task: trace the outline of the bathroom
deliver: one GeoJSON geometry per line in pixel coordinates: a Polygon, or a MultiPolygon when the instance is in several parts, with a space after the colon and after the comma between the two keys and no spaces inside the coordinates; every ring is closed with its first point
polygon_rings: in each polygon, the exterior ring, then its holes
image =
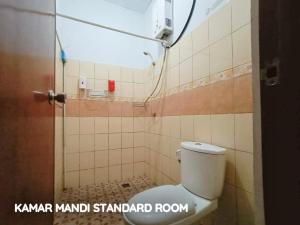
{"type": "MultiPolygon", "coordinates": [[[[252,84],[251,27],[251,0],[196,1],[192,17],[184,33],[175,45],[165,50],[162,44],[151,40],[147,40],[57,16],[56,67],[55,92],[66,92],[67,100],[64,109],[56,105],[55,126],[55,195],[58,202],[63,195],[63,201],[83,199],[76,195],[92,196],[99,192],[111,193],[109,189],[123,188],[121,184],[129,184],[129,193],[125,194],[122,190],[115,191],[103,201],[126,201],[135,194],[151,187],[172,184],[181,184],[180,163],[175,152],[181,148],[181,141],[193,141],[207,143],[225,148],[226,162],[225,180],[222,194],[218,200],[218,209],[202,218],[198,224],[247,225],[254,224],[253,149],[253,107],[252,84]],[[60,53],[62,48],[66,55],[66,62],[63,66],[60,53]],[[114,82],[114,90],[109,91],[108,80],[114,82]],[[78,85],[82,80],[84,88],[78,85]],[[150,96],[145,105],[143,102],[150,96]]],[[[133,33],[153,38],[154,22],[159,7],[157,1],[80,1],[58,0],[57,5],[57,13],[133,33]]],[[[182,31],[190,12],[193,1],[173,1],[173,17],[174,21],[172,34],[166,39],[172,43],[176,40],[182,31]]],[[[81,217],[76,217],[79,221],[91,219],[96,224],[123,224],[122,216],[118,213],[110,217],[92,216],[85,214],[81,217]]],[[[66,219],[65,214],[57,214],[53,224],[67,224],[75,218],[73,214],[66,219]]]]}
{"type": "Polygon", "coordinates": [[[0,225],[204,225],[298,225],[300,204],[299,189],[300,178],[299,169],[299,127],[300,91],[298,71],[300,45],[298,31],[300,16],[296,1],[272,0],[47,0],[40,1],[30,0],[22,1],[0,0],[0,160],[0,225]]]}

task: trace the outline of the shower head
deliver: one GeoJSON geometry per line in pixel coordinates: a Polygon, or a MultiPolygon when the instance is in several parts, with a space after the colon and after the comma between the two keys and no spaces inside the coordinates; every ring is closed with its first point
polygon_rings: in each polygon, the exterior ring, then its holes
{"type": "Polygon", "coordinates": [[[151,54],[151,53],[144,51],[143,53],[145,56],[149,56],[150,57],[152,61],[152,65],[155,66],[155,63],[153,58],[151,54]]]}

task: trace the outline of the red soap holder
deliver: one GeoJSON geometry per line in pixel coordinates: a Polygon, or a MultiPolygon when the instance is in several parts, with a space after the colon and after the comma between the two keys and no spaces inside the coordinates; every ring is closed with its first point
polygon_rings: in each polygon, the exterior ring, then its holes
{"type": "Polygon", "coordinates": [[[114,92],[115,90],[115,80],[108,80],[108,91],[110,92],[114,92]]]}

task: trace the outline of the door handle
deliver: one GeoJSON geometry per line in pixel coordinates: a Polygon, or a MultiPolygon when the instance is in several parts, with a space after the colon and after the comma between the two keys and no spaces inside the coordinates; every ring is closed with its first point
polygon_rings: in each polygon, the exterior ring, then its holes
{"type": "Polygon", "coordinates": [[[49,104],[53,104],[56,101],[60,103],[63,103],[63,105],[66,101],[67,95],[65,93],[61,93],[55,94],[53,90],[49,90],[48,93],[48,100],[49,104]]]}

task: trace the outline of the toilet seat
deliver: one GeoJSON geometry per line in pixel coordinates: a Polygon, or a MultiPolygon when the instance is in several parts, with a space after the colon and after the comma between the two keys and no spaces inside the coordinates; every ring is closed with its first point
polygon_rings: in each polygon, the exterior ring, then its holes
{"type": "Polygon", "coordinates": [[[153,206],[153,210],[150,212],[131,212],[123,213],[123,217],[127,224],[134,225],[150,225],[185,224],[189,224],[196,221],[200,218],[217,208],[217,200],[211,201],[202,198],[193,194],[186,189],[181,185],[165,185],[153,188],[152,188],[138,194],[131,198],[127,203],[132,204],[143,203],[141,204],[149,203],[153,206]],[[180,204],[188,204],[188,212],[176,212],[178,213],[170,212],[154,212],[154,205],[158,203],[166,203],[171,204],[175,203],[180,204]]]}

